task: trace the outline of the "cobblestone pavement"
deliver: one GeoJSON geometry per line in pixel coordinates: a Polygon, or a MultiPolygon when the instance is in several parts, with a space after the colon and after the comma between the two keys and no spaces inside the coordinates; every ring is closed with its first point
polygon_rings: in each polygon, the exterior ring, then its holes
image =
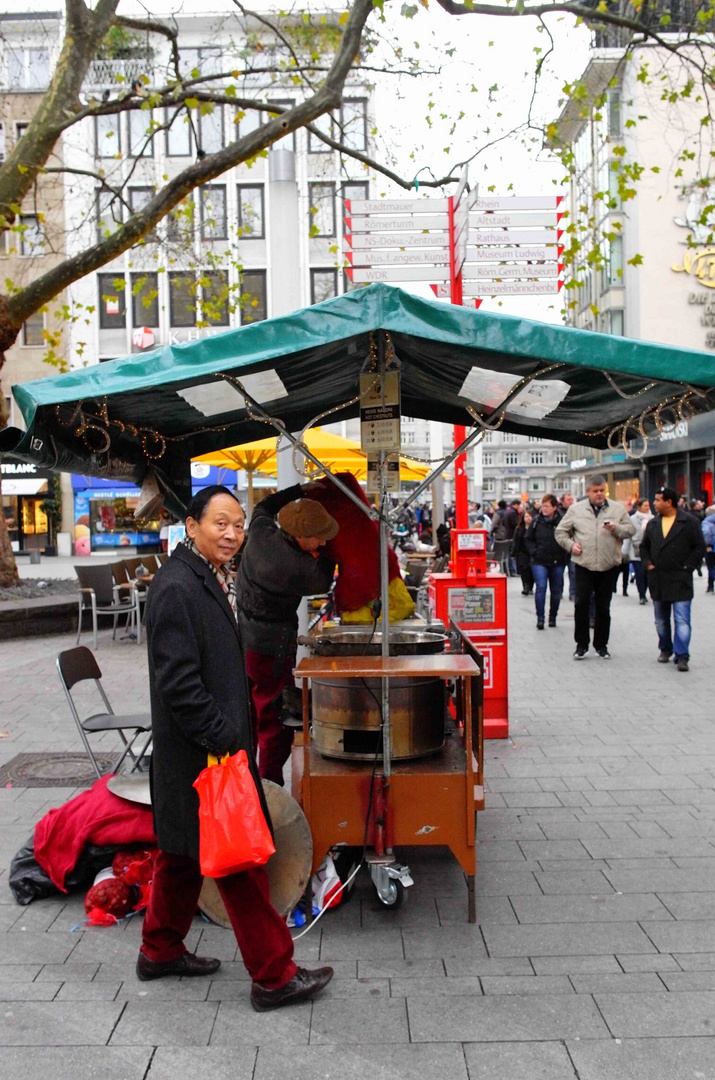
{"type": "MultiPolygon", "coordinates": [[[[564,604],[558,628],[537,634],[531,601],[510,582],[511,737],[487,744],[488,804],[479,818],[478,926],[467,925],[465,881],[451,857],[440,849],[405,853],[416,877],[408,902],[399,913],[378,909],[366,880],[348,905],[329,915],[297,947],[301,963],[333,963],[337,977],[319,1000],[275,1014],[255,1014],[249,1006],[247,981],[231,933],[195,920],[188,945],[224,961],[216,979],[139,983],[133,973],[141,928],[138,918],[116,928],[71,931],[83,916],[82,896],[49,899],[20,909],[4,884],[10,860],[44,812],[71,796],[69,789],[0,789],[0,1078],[159,1080],[182,1077],[241,1080],[306,1080],[370,1076],[379,1080],[568,1080],[715,1080],[715,729],[711,699],[715,602],[697,578],[691,673],[658,664],[652,606],[640,607],[635,596],[613,598],[612,661],[572,662],[572,604],[564,604]]],[[[45,638],[0,646],[2,763],[20,751],[80,749],[53,670],[55,656],[70,638],[45,638]]],[[[111,701],[137,710],[147,705],[145,650],[102,633],[97,653],[111,701]]]]}

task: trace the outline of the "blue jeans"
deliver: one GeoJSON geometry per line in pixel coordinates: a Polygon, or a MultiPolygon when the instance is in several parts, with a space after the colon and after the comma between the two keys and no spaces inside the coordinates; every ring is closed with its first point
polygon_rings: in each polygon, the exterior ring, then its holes
{"type": "Polygon", "coordinates": [[[637,589],[641,599],[647,598],[647,576],[641,560],[640,559],[632,561],[631,565],[635,576],[637,589]]]}
{"type": "Polygon", "coordinates": [[[558,612],[563,590],[564,566],[560,565],[547,566],[533,563],[532,568],[535,584],[535,603],[538,622],[544,622],[547,583],[550,590],[550,618],[555,618],[558,612]]]}
{"type": "Polygon", "coordinates": [[[691,600],[676,602],[654,601],[655,622],[659,640],[659,647],[661,651],[670,654],[674,654],[676,660],[681,657],[689,660],[689,646],[691,635],[691,600]],[[674,635],[671,635],[671,608],[673,612],[674,628],[674,635]]]}

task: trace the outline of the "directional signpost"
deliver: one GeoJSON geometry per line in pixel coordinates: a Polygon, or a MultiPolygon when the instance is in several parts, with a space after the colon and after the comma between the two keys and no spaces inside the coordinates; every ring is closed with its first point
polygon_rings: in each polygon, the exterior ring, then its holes
{"type": "MultiPolygon", "coordinates": [[[[562,196],[479,196],[478,187],[468,190],[466,167],[454,196],[438,198],[383,200],[344,200],[345,273],[352,283],[429,281],[436,296],[460,305],[465,301],[479,308],[485,296],[554,295],[563,287],[562,196]]],[[[455,461],[456,527],[467,528],[467,499],[466,454],[455,461]]],[[[454,427],[455,447],[465,439],[465,427],[454,427]]]]}

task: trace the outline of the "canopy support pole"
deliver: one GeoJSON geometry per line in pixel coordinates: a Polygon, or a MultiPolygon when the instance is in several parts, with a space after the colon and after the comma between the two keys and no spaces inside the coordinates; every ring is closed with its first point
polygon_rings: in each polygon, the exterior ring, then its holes
{"type": "MultiPolygon", "coordinates": [[[[379,533],[381,608],[382,628],[381,651],[383,661],[390,657],[389,629],[389,611],[388,508],[387,483],[388,475],[386,450],[380,450],[378,456],[380,503],[379,533]]],[[[383,675],[381,688],[382,700],[382,731],[383,775],[388,784],[391,773],[391,731],[389,685],[389,679],[383,675]]],[[[386,339],[385,331],[378,332],[378,369],[380,374],[382,402],[384,407],[385,401],[386,339]]]]}

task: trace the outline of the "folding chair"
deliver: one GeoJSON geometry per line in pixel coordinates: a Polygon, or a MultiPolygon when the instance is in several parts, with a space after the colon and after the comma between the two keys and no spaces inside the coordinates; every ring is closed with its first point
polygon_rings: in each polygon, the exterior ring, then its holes
{"type": "Polygon", "coordinates": [[[87,736],[108,731],[116,731],[124,744],[124,748],[112,771],[117,772],[128,756],[133,762],[131,773],[138,768],[152,741],[150,714],[118,715],[114,713],[101,683],[101,671],[92,652],[87,647],[82,646],[61,652],[57,658],[57,669],[72,715],[76,723],[85,748],[98,778],[102,775],[87,736]],[[76,683],[93,679],[106,711],[94,714],[82,720],[75,705],[71,691],[76,683]],[[148,739],[136,754],[133,748],[136,741],[144,733],[148,733],[148,739]],[[131,733],[128,739],[124,731],[131,733]]]}
{"type": "Polygon", "coordinates": [[[135,589],[128,589],[116,583],[111,565],[106,564],[95,566],[74,566],[80,585],[77,641],[79,645],[82,627],[82,617],[85,610],[91,610],[92,615],[94,650],[98,648],[97,625],[97,616],[101,614],[110,614],[114,616],[113,625],[113,640],[115,639],[118,619],[123,613],[128,616],[127,627],[133,622],[136,628],[137,643],[141,645],[141,625],[139,599],[135,589]],[[120,592],[126,593],[126,598],[120,598],[120,592]]]}

